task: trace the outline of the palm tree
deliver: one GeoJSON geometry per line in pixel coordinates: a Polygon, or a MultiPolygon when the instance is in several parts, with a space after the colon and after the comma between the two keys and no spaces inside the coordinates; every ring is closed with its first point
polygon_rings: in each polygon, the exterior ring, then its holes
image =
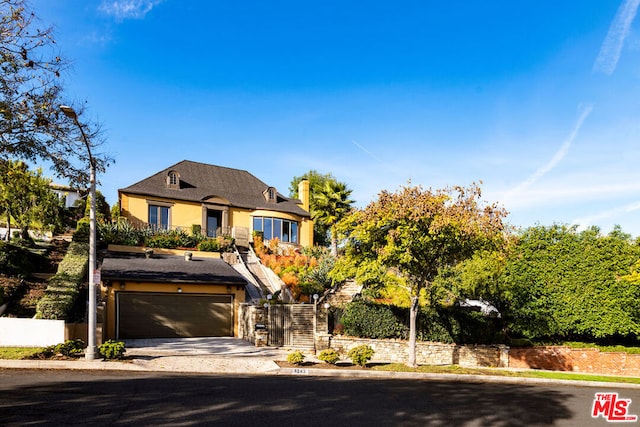
{"type": "Polygon", "coordinates": [[[338,242],[337,227],[337,223],[349,213],[351,209],[351,204],[355,202],[349,198],[353,190],[348,189],[346,184],[333,180],[327,180],[324,186],[315,196],[315,207],[312,213],[314,221],[322,222],[330,229],[331,239],[331,252],[334,257],[337,256],[337,246],[338,242]]]}

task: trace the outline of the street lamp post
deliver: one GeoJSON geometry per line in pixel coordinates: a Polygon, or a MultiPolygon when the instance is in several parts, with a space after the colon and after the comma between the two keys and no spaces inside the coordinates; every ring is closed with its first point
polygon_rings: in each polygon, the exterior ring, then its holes
{"type": "Polygon", "coordinates": [[[313,294],[314,306],[314,315],[313,330],[314,350],[316,349],[316,345],[317,325],[317,307],[319,296],[318,294],[313,294]]]}
{"type": "Polygon", "coordinates": [[[96,325],[97,321],[96,296],[96,286],[94,277],[96,264],[96,167],[95,160],[91,152],[91,148],[83,128],[79,122],[77,114],[73,108],[69,106],[61,105],[60,110],[69,118],[73,120],[80,130],[85,145],[88,153],[90,165],[90,223],[89,246],[89,285],[88,300],[89,304],[88,311],[88,342],[85,351],[85,358],[88,360],[94,360],[96,356],[96,325]]]}

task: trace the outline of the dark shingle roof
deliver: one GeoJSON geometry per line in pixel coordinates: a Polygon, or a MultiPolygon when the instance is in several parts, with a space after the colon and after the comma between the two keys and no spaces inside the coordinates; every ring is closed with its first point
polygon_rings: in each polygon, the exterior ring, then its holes
{"type": "Polygon", "coordinates": [[[101,269],[101,276],[103,280],[127,280],[172,283],[181,283],[224,284],[245,285],[246,281],[238,272],[221,259],[209,258],[194,258],[190,261],[185,261],[184,256],[156,255],[147,259],[144,254],[124,253],[109,253],[103,262],[101,269]]]}
{"type": "Polygon", "coordinates": [[[128,187],[119,190],[120,192],[129,193],[153,197],[159,197],[194,202],[201,202],[213,196],[221,197],[229,201],[230,206],[255,210],[262,209],[289,213],[309,218],[310,214],[299,206],[300,201],[286,197],[278,193],[276,203],[268,203],[262,194],[270,187],[247,171],[184,160],[128,187]],[[171,171],[177,172],[180,177],[180,188],[176,189],[168,188],[166,184],[166,178],[171,171]]]}

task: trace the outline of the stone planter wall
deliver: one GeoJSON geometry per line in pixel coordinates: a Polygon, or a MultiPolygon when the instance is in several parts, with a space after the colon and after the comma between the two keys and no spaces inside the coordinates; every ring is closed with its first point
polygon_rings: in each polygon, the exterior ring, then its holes
{"type": "MultiPolygon", "coordinates": [[[[509,360],[508,353],[508,347],[501,345],[461,345],[425,342],[418,342],[416,346],[416,364],[443,365],[458,365],[468,367],[508,367],[509,360]]],[[[361,345],[369,345],[375,352],[371,362],[376,363],[406,363],[408,359],[408,342],[403,340],[382,340],[337,336],[333,336],[330,340],[329,346],[339,352],[346,359],[346,355],[351,348],[361,345]]]]}

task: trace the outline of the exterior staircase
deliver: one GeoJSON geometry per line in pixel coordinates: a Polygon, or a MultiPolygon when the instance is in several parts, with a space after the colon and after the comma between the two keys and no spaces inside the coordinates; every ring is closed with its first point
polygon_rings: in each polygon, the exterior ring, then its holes
{"type": "Polygon", "coordinates": [[[246,301],[254,304],[258,304],[260,300],[265,298],[268,293],[263,284],[250,270],[247,265],[246,258],[246,249],[237,247],[236,250],[237,262],[230,265],[244,277],[247,282],[246,291],[246,301]]]}
{"type": "Polygon", "coordinates": [[[351,302],[355,297],[359,296],[362,291],[363,286],[359,284],[353,280],[349,280],[335,287],[326,295],[325,300],[327,302],[332,306],[337,307],[342,307],[346,304],[351,302]]]}
{"type": "Polygon", "coordinates": [[[284,302],[293,302],[293,298],[278,276],[269,269],[262,265],[259,258],[252,249],[250,246],[239,251],[239,259],[243,262],[241,262],[250,273],[254,280],[260,288],[264,297],[270,294],[273,295],[280,290],[280,299],[284,302]]]}

